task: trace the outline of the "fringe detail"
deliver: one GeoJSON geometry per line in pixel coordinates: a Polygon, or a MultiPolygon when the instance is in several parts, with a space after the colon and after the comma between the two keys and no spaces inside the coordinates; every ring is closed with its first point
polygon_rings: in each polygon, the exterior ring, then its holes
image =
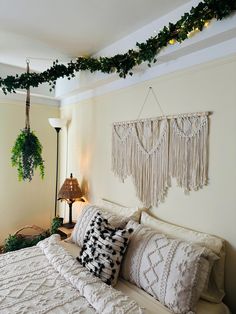
{"type": "Polygon", "coordinates": [[[126,124],[113,127],[112,144],[112,171],[123,181],[128,176],[132,176],[136,190],[137,195],[142,202],[146,207],[157,206],[159,201],[163,201],[170,182],[168,168],[168,147],[169,129],[167,119],[159,121],[161,120],[141,122],[137,122],[134,124],[126,124]]]}
{"type": "Polygon", "coordinates": [[[127,124],[119,126],[113,126],[112,137],[112,170],[116,176],[117,175],[124,183],[124,181],[127,177],[131,175],[130,170],[130,161],[132,157],[132,138],[131,134],[133,133],[133,125],[127,124]]]}
{"type": "Polygon", "coordinates": [[[178,186],[183,187],[186,192],[193,190],[197,190],[207,184],[208,179],[207,175],[208,171],[208,120],[207,116],[200,117],[180,118],[170,120],[170,140],[169,169],[171,177],[176,178],[178,186]]]}
{"type": "Polygon", "coordinates": [[[136,190],[137,195],[145,207],[158,206],[159,202],[164,200],[168,189],[171,183],[171,177],[176,178],[179,186],[185,188],[185,191],[196,190],[207,184],[208,148],[208,115],[200,116],[195,116],[187,117],[172,118],[171,120],[156,118],[118,124],[113,124],[112,139],[112,170],[123,182],[128,176],[132,176],[136,190]]]}

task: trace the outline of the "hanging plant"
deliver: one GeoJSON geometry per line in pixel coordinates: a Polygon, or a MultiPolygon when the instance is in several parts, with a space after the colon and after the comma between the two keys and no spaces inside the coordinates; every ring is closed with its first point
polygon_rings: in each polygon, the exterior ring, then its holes
{"type": "MultiPolygon", "coordinates": [[[[24,180],[24,181],[28,180],[31,181],[34,174],[34,170],[39,169],[41,177],[42,179],[44,176],[44,162],[42,156],[41,157],[42,151],[42,146],[36,135],[30,129],[29,115],[30,105],[30,91],[29,86],[27,90],[26,105],[26,118],[25,127],[18,136],[12,149],[12,154],[11,158],[12,166],[17,168],[19,181],[24,180]]],[[[29,73],[29,62],[27,62],[27,73],[29,73]]]]}
{"type": "Polygon", "coordinates": [[[44,162],[41,155],[42,153],[42,146],[36,135],[29,129],[23,129],[18,136],[12,149],[12,154],[11,159],[13,167],[17,167],[19,181],[24,180],[24,181],[28,180],[31,181],[34,174],[35,169],[39,168],[41,177],[42,179],[44,176],[44,162]]]}

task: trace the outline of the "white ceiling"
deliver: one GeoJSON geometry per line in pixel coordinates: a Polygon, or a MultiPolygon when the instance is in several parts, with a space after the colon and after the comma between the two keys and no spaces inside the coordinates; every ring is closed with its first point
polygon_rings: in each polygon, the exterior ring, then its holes
{"type": "Polygon", "coordinates": [[[96,0],[0,0],[0,63],[10,64],[17,66],[24,67],[26,57],[37,58],[31,60],[31,67],[35,69],[40,70],[48,66],[49,62],[43,59],[53,59],[57,58],[67,61],[72,57],[93,54],[121,38],[138,29],[173,10],[179,6],[190,1],[188,0],[96,0]],[[35,60],[40,57],[44,60],[35,60]]]}

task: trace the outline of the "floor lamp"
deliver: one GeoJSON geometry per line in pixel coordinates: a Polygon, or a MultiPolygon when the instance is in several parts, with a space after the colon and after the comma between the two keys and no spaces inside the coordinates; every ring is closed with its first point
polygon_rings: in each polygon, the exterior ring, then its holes
{"type": "Polygon", "coordinates": [[[49,118],[48,120],[50,125],[56,130],[57,138],[56,156],[56,178],[55,195],[55,208],[54,215],[56,218],[57,214],[57,201],[58,183],[58,171],[59,153],[59,133],[61,129],[67,125],[67,121],[66,119],[54,118],[49,118]]]}

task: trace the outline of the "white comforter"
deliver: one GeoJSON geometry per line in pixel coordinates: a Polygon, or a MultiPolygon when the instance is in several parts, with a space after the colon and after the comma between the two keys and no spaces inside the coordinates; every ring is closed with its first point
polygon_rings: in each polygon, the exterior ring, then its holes
{"type": "Polygon", "coordinates": [[[122,293],[103,283],[99,278],[95,277],[79,264],[59,243],[60,237],[55,235],[42,241],[35,247],[25,249],[15,252],[7,253],[0,256],[0,314],[27,314],[32,313],[37,314],[50,313],[59,314],[64,313],[68,314],[83,313],[124,314],[122,313],[136,314],[143,313],[137,304],[122,293]]]}

